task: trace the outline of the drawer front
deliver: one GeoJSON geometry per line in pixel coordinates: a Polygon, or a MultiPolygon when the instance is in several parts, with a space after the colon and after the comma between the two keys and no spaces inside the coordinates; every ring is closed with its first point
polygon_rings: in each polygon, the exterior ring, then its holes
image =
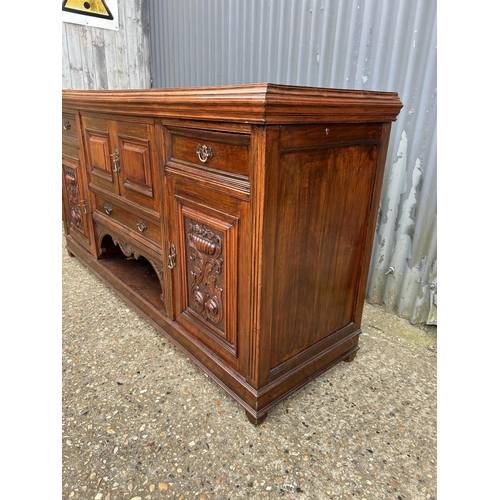
{"type": "Polygon", "coordinates": [[[382,132],[382,125],[378,123],[370,124],[334,124],[312,125],[289,125],[280,127],[280,150],[291,150],[310,147],[335,146],[355,142],[362,142],[364,143],[380,141],[382,132]]]}
{"type": "Polygon", "coordinates": [[[96,206],[97,210],[111,219],[121,224],[133,232],[137,236],[145,237],[158,245],[161,245],[161,232],[159,223],[153,221],[149,218],[137,214],[124,208],[120,204],[116,204],[113,200],[104,198],[100,196],[96,196],[96,206]]]}
{"type": "Polygon", "coordinates": [[[78,147],[73,144],[62,143],[62,152],[63,156],[70,157],[74,159],[80,159],[80,151],[78,147]]]}
{"type": "Polygon", "coordinates": [[[78,144],[77,123],[75,115],[72,113],[67,113],[63,112],[61,125],[62,131],[62,140],[67,143],[79,145],[78,144]]]}
{"type": "Polygon", "coordinates": [[[167,130],[170,135],[170,151],[166,158],[190,163],[200,168],[219,171],[239,177],[248,178],[249,172],[249,152],[250,136],[244,134],[213,132],[203,130],[171,128],[167,130]]]}

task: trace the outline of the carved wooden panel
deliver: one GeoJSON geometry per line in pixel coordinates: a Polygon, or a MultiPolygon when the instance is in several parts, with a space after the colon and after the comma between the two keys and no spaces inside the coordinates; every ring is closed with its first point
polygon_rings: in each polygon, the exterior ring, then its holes
{"type": "Polygon", "coordinates": [[[188,287],[188,307],[216,327],[221,335],[224,336],[224,309],[223,296],[224,277],[223,234],[195,221],[185,216],[185,229],[187,254],[186,267],[188,287]]]}
{"type": "Polygon", "coordinates": [[[81,174],[80,162],[76,159],[63,156],[62,165],[63,205],[66,233],[69,234],[84,247],[90,249],[90,235],[88,218],[89,208],[87,199],[85,193],[85,186],[81,174]]]}
{"type": "Polygon", "coordinates": [[[69,210],[68,217],[69,215],[68,221],[71,225],[83,233],[82,214],[80,206],[80,197],[79,188],[76,171],[71,167],[63,165],[64,177],[64,182],[69,210]]]}
{"type": "Polygon", "coordinates": [[[179,322],[188,322],[211,339],[221,345],[232,354],[236,354],[236,341],[237,315],[236,311],[237,297],[236,275],[237,267],[237,244],[238,218],[224,214],[215,214],[206,207],[202,207],[193,202],[177,198],[179,228],[181,232],[179,236],[182,247],[179,251],[179,270],[182,285],[180,289],[179,322]]]}

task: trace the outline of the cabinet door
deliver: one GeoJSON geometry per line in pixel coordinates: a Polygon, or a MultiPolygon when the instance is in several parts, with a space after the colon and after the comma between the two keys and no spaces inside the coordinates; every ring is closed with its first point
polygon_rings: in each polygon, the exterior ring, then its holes
{"type": "Polygon", "coordinates": [[[173,269],[174,320],[223,359],[235,366],[241,350],[239,345],[247,335],[249,322],[249,252],[250,248],[249,203],[218,192],[211,191],[199,183],[175,180],[167,176],[167,198],[169,202],[169,243],[170,255],[167,262],[173,269]]]}
{"type": "Polygon", "coordinates": [[[156,163],[155,134],[153,122],[142,122],[116,121],[116,144],[113,151],[118,152],[119,162],[119,171],[118,179],[120,195],[130,201],[139,204],[143,207],[147,207],[158,212],[159,210],[158,195],[155,189],[156,185],[154,177],[156,171],[153,167],[156,163]]]}
{"type": "Polygon", "coordinates": [[[91,222],[85,188],[85,176],[78,159],[63,156],[62,161],[63,213],[66,233],[86,249],[91,252],[90,233],[90,226],[91,222]]]}
{"type": "Polygon", "coordinates": [[[119,186],[115,171],[120,167],[117,162],[113,145],[113,123],[109,120],[103,118],[91,116],[82,116],[82,123],[85,146],[88,165],[87,166],[92,186],[115,194],[119,194],[119,186]]]}
{"type": "Polygon", "coordinates": [[[151,209],[158,213],[159,209],[158,193],[156,192],[154,175],[157,170],[153,169],[156,163],[155,132],[153,120],[143,122],[131,121],[122,118],[117,120],[85,115],[82,119],[83,124],[88,166],[92,186],[96,191],[103,190],[118,195],[125,199],[142,207],[151,209]]]}

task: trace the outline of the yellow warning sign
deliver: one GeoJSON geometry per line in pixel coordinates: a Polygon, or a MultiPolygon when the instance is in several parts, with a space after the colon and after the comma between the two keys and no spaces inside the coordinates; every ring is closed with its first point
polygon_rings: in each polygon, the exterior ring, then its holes
{"type": "Polygon", "coordinates": [[[113,20],[113,16],[106,4],[104,0],[64,0],[62,6],[63,11],[84,15],[102,18],[103,19],[113,20]]]}

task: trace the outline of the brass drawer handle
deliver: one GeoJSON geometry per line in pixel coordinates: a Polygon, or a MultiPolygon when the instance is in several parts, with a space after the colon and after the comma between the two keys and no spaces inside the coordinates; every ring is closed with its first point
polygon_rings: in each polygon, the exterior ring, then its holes
{"type": "Polygon", "coordinates": [[[144,221],[140,219],[137,222],[138,231],[143,232],[147,229],[147,223],[144,221]]]}
{"type": "Polygon", "coordinates": [[[200,143],[197,148],[197,154],[200,161],[204,163],[205,162],[213,156],[211,147],[205,145],[201,146],[200,143]]]}
{"type": "Polygon", "coordinates": [[[63,124],[63,129],[66,130],[70,130],[71,128],[71,124],[69,120],[66,120],[63,124]]]}
{"type": "Polygon", "coordinates": [[[113,210],[113,206],[111,204],[107,203],[104,204],[104,209],[106,213],[106,214],[110,215],[111,214],[113,210]]]}

